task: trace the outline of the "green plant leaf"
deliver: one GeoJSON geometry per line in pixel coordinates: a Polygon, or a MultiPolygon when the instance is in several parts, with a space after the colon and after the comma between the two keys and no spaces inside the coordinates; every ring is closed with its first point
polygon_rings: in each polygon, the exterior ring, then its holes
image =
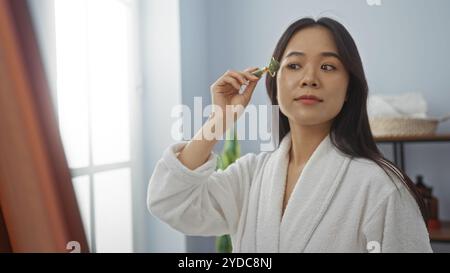
{"type": "MultiPolygon", "coordinates": [[[[233,132],[233,136],[232,138],[230,130],[227,131],[227,135],[222,153],[218,156],[217,168],[223,170],[224,170],[230,165],[236,161],[240,156],[240,146],[237,135],[237,129],[235,124],[233,132]]],[[[232,253],[232,243],[231,239],[229,235],[224,235],[216,238],[216,249],[218,253],[232,253]]]]}

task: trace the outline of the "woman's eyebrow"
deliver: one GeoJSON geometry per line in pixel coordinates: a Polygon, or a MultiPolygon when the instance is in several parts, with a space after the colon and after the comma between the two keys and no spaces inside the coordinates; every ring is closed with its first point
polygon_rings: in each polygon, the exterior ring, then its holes
{"type": "MultiPolygon", "coordinates": [[[[326,57],[333,57],[339,59],[337,60],[341,60],[340,55],[336,53],[331,51],[326,51],[328,52],[324,52],[320,53],[321,56],[326,57]]],[[[306,56],[305,52],[293,51],[288,54],[287,54],[285,58],[288,58],[294,56],[306,56]]]]}

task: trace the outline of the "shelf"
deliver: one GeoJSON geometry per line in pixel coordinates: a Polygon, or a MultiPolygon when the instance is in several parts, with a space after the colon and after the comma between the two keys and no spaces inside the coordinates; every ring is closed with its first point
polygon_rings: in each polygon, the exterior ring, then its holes
{"type": "Polygon", "coordinates": [[[446,221],[442,221],[441,224],[441,228],[436,230],[429,230],[430,239],[433,241],[444,242],[450,242],[450,222],[446,221]]]}
{"type": "Polygon", "coordinates": [[[450,134],[439,134],[415,136],[396,136],[376,137],[374,138],[376,143],[387,143],[392,144],[393,147],[394,163],[398,166],[403,170],[405,170],[404,147],[405,143],[412,143],[435,142],[433,143],[442,142],[450,142],[450,134]]]}
{"type": "Polygon", "coordinates": [[[412,136],[393,136],[379,137],[375,137],[375,141],[379,143],[383,143],[402,142],[450,142],[450,134],[440,134],[436,135],[432,135],[412,136]]]}
{"type": "MultiPolygon", "coordinates": [[[[435,135],[409,136],[397,136],[375,137],[375,141],[378,143],[389,143],[393,145],[394,163],[398,166],[403,170],[405,170],[404,153],[404,144],[407,143],[434,142],[450,142],[450,134],[439,134],[435,135]]],[[[450,221],[442,221],[440,229],[429,230],[430,240],[436,242],[443,242],[450,243],[450,221]]]]}

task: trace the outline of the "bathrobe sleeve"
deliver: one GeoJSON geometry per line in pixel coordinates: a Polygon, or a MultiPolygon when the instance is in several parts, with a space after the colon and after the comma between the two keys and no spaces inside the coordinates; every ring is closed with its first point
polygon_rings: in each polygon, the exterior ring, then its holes
{"type": "Polygon", "coordinates": [[[374,243],[381,245],[380,252],[393,252],[397,253],[404,252],[432,252],[428,232],[420,210],[415,200],[404,186],[400,184],[399,189],[395,189],[383,200],[379,204],[363,226],[363,229],[366,237],[368,250],[374,250],[374,243]]]}
{"type": "Polygon", "coordinates": [[[226,234],[232,234],[236,232],[241,213],[244,200],[248,194],[254,168],[255,154],[249,154],[242,157],[224,171],[220,170],[216,171],[217,161],[217,155],[212,153],[206,163],[193,171],[184,166],[178,159],[177,155],[187,143],[183,142],[171,146],[164,153],[163,157],[157,164],[149,183],[147,201],[148,208],[152,214],[175,229],[187,235],[214,236],[226,234]]]}

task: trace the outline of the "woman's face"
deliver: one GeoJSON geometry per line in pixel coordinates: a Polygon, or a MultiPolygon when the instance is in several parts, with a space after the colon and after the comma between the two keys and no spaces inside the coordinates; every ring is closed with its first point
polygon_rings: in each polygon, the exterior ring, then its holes
{"type": "Polygon", "coordinates": [[[306,28],[296,33],[291,39],[288,44],[280,62],[281,66],[277,76],[277,80],[278,100],[281,112],[292,122],[301,125],[308,125],[331,124],[334,118],[338,115],[342,108],[346,99],[349,76],[347,71],[341,62],[338,53],[334,40],[330,31],[321,26],[315,26],[306,28]]]}

